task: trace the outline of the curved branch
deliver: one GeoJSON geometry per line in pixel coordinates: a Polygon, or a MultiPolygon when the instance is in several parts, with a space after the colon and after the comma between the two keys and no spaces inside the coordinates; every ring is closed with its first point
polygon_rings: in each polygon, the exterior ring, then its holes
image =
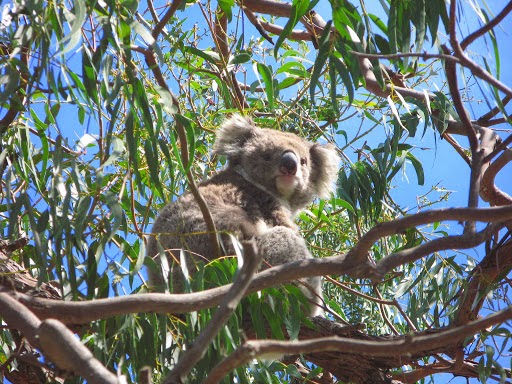
{"type": "Polygon", "coordinates": [[[512,1],[509,2],[495,18],[491,20],[481,28],[475,31],[469,35],[461,42],[460,47],[464,52],[470,44],[478,38],[482,36],[489,31],[498,25],[512,10],[512,1]]]}
{"type": "Polygon", "coordinates": [[[348,252],[347,257],[362,260],[369,251],[375,242],[377,242],[380,238],[402,232],[406,229],[439,221],[455,220],[456,221],[495,222],[506,221],[512,219],[512,206],[506,206],[504,207],[482,208],[483,209],[473,208],[452,208],[426,211],[387,222],[381,223],[377,225],[365,234],[354,248],[348,252]]]}
{"type": "Polygon", "coordinates": [[[469,232],[459,236],[453,236],[432,240],[415,247],[397,252],[386,257],[377,263],[377,269],[382,276],[397,267],[406,264],[411,263],[427,255],[440,251],[450,249],[467,249],[475,247],[483,243],[489,239],[498,231],[506,225],[500,223],[495,224],[491,224],[483,230],[475,233],[469,232]]]}
{"type": "Polygon", "coordinates": [[[487,169],[483,175],[481,183],[481,197],[486,201],[498,206],[505,205],[512,205],[512,197],[503,191],[500,190],[495,184],[495,178],[500,171],[509,163],[512,162],[512,149],[509,148],[502,153],[487,169]]]}
{"type": "Polygon", "coordinates": [[[455,342],[459,342],[483,329],[503,322],[512,318],[512,307],[487,317],[470,323],[431,335],[421,336],[410,336],[394,341],[378,341],[354,340],[335,336],[331,337],[299,341],[253,340],[248,341],[210,371],[204,384],[213,384],[218,382],[234,369],[239,366],[250,361],[256,357],[267,354],[276,355],[290,354],[295,355],[325,351],[346,351],[354,354],[373,357],[395,355],[395,356],[408,355],[429,349],[439,348],[455,342]]]}
{"type": "Polygon", "coordinates": [[[173,0],[170,7],[169,8],[164,16],[158,23],[155,27],[152,32],[152,36],[156,39],[158,37],[177,10],[181,5],[183,1],[184,0],[173,0]]]}
{"type": "MultiPolygon", "coordinates": [[[[366,260],[366,255],[371,246],[382,237],[392,235],[411,227],[443,220],[470,220],[488,222],[512,220],[512,206],[481,209],[456,208],[423,212],[386,223],[379,224],[362,237],[361,242],[347,254],[318,259],[307,259],[284,264],[264,270],[255,275],[247,290],[247,295],[269,287],[307,277],[330,275],[348,275],[354,277],[377,279],[381,277],[382,273],[398,265],[398,260],[410,260],[410,255],[398,253],[381,260],[377,268],[366,260]]],[[[124,314],[140,312],[171,313],[178,314],[219,306],[232,284],[200,292],[184,294],[169,294],[149,293],[80,302],[67,302],[37,298],[22,294],[17,294],[16,298],[35,313],[40,318],[56,318],[66,323],[81,324],[96,320],[124,314]]],[[[468,248],[467,243],[461,244],[460,237],[434,240],[433,250],[427,244],[417,252],[431,252],[440,249],[440,244],[448,249],[453,247],[468,248]]],[[[471,236],[461,237],[473,244],[484,241],[491,229],[489,228],[471,240],[471,236]]],[[[419,253],[415,253],[414,258],[419,258],[419,253]]]]}

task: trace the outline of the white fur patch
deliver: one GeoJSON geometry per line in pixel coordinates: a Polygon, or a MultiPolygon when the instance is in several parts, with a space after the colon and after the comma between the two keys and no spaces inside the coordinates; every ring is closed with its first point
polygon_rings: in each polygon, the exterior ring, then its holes
{"type": "Polygon", "coordinates": [[[257,233],[257,236],[261,236],[266,233],[269,229],[266,223],[262,220],[258,220],[255,225],[257,233]]]}

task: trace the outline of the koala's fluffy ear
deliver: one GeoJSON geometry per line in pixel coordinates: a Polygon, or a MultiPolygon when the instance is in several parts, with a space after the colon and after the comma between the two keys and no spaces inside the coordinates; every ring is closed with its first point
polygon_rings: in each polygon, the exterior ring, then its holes
{"type": "Polygon", "coordinates": [[[257,132],[258,128],[256,127],[251,119],[238,115],[234,115],[224,122],[217,134],[217,137],[214,145],[213,152],[216,154],[228,156],[228,159],[232,159],[237,157],[241,151],[246,141],[253,137],[257,132]]]}
{"type": "Polygon", "coordinates": [[[339,168],[340,158],[337,153],[335,147],[329,144],[324,145],[314,144],[310,150],[310,154],[312,161],[312,170],[311,174],[315,188],[316,195],[321,198],[327,198],[333,190],[339,168]]]}

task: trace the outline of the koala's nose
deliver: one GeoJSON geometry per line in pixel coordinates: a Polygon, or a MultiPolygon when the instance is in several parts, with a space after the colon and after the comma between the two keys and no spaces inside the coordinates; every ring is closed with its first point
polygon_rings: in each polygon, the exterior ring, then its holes
{"type": "Polygon", "coordinates": [[[285,175],[295,175],[297,171],[298,163],[298,159],[294,153],[290,151],[287,151],[282,155],[280,165],[280,171],[285,175]]]}

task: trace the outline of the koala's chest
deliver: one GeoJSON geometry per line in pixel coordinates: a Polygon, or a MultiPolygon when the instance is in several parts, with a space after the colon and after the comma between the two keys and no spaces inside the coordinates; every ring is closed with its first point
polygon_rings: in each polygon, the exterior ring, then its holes
{"type": "Polygon", "coordinates": [[[216,212],[235,212],[239,209],[244,217],[255,225],[265,227],[285,226],[294,229],[296,228],[290,210],[281,204],[277,199],[253,186],[241,185],[228,183],[221,186],[209,185],[206,189],[201,188],[203,195],[207,201],[214,216],[216,212]]]}

